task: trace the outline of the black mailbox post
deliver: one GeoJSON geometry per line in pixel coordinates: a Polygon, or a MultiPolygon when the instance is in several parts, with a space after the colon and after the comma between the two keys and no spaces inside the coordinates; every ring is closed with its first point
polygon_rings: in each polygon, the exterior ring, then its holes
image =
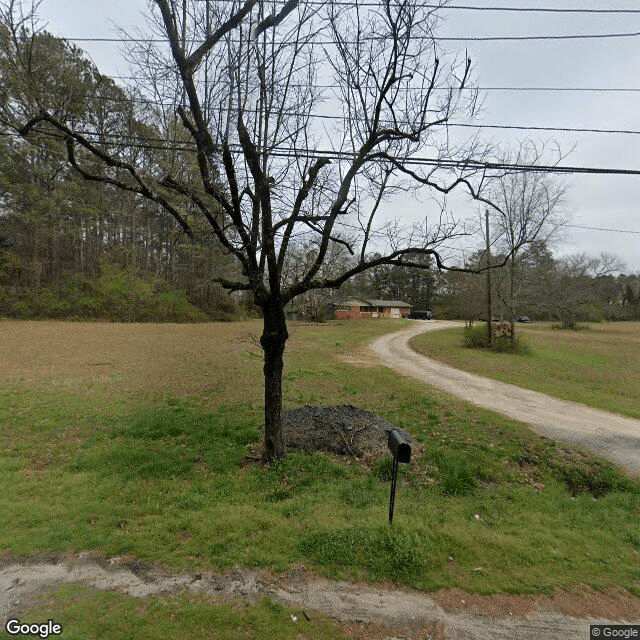
{"type": "Polygon", "coordinates": [[[397,479],[398,463],[409,463],[411,455],[411,445],[398,430],[394,429],[388,432],[388,445],[393,457],[393,461],[391,487],[389,514],[389,523],[392,524],[393,516],[397,479]]]}

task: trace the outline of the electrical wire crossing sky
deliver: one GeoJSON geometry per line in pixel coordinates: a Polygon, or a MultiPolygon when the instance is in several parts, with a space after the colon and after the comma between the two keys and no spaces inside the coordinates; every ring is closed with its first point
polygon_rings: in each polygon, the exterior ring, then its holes
{"type": "MultiPolygon", "coordinates": [[[[472,121],[453,121],[452,129],[466,130],[506,149],[516,149],[520,142],[530,140],[541,143],[554,141],[566,155],[561,164],[582,171],[567,171],[561,177],[568,184],[567,206],[574,218],[560,253],[585,252],[596,257],[602,252],[616,253],[626,262],[628,272],[640,272],[640,216],[636,210],[640,201],[640,87],[637,70],[640,59],[640,3],[634,0],[583,0],[578,8],[560,1],[557,6],[532,0],[496,0],[486,4],[452,3],[441,11],[444,18],[438,33],[443,48],[471,58],[475,79],[483,100],[481,114],[472,121]]],[[[43,0],[38,11],[48,31],[73,41],[89,54],[102,73],[124,81],[133,75],[120,52],[123,31],[135,38],[154,40],[158,35],[147,32],[142,15],[148,8],[145,0],[43,0]]],[[[403,200],[401,208],[420,218],[424,203],[403,200]]],[[[447,204],[452,208],[469,209],[469,201],[452,197],[447,204]]],[[[338,114],[324,113],[316,116],[328,120],[338,114]]],[[[366,0],[359,5],[375,5],[366,0]]],[[[439,4],[426,2],[435,9],[439,4]]]]}

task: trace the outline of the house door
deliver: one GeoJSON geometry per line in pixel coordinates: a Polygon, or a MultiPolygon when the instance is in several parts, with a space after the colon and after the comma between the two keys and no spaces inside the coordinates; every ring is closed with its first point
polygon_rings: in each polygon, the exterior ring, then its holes
{"type": "Polygon", "coordinates": [[[400,318],[400,309],[398,308],[391,308],[391,317],[394,318],[400,318]]]}

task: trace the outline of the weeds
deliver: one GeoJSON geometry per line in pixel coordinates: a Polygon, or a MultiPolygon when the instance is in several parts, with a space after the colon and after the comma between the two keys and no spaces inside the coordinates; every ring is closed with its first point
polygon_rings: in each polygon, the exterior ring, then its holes
{"type": "Polygon", "coordinates": [[[430,535],[424,531],[411,530],[405,527],[396,525],[389,527],[385,525],[362,526],[360,525],[337,530],[321,530],[305,536],[299,543],[299,548],[304,554],[309,556],[318,564],[327,567],[359,567],[365,571],[367,579],[377,581],[386,579],[389,575],[393,575],[403,582],[410,582],[418,576],[423,575],[428,569],[432,571],[437,560],[432,553],[436,547],[430,540],[430,535]]]}
{"type": "Polygon", "coordinates": [[[429,451],[429,456],[438,469],[442,489],[445,494],[455,496],[469,495],[474,493],[478,485],[477,478],[479,471],[478,466],[467,460],[461,454],[457,453],[447,452],[441,448],[436,448],[429,451]]]}

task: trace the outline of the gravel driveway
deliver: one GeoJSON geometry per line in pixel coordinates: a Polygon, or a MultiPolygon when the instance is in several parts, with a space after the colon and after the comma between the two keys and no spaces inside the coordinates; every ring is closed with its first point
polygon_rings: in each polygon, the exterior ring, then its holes
{"type": "Polygon", "coordinates": [[[369,346],[383,363],[398,372],[448,392],[478,406],[492,410],[525,423],[539,434],[576,443],[620,464],[636,475],[640,475],[640,421],[588,407],[584,405],[554,398],[545,394],[524,389],[451,368],[421,355],[412,350],[408,343],[412,337],[423,332],[460,326],[459,322],[445,321],[428,322],[415,321],[410,327],[378,339],[369,346]]]}

